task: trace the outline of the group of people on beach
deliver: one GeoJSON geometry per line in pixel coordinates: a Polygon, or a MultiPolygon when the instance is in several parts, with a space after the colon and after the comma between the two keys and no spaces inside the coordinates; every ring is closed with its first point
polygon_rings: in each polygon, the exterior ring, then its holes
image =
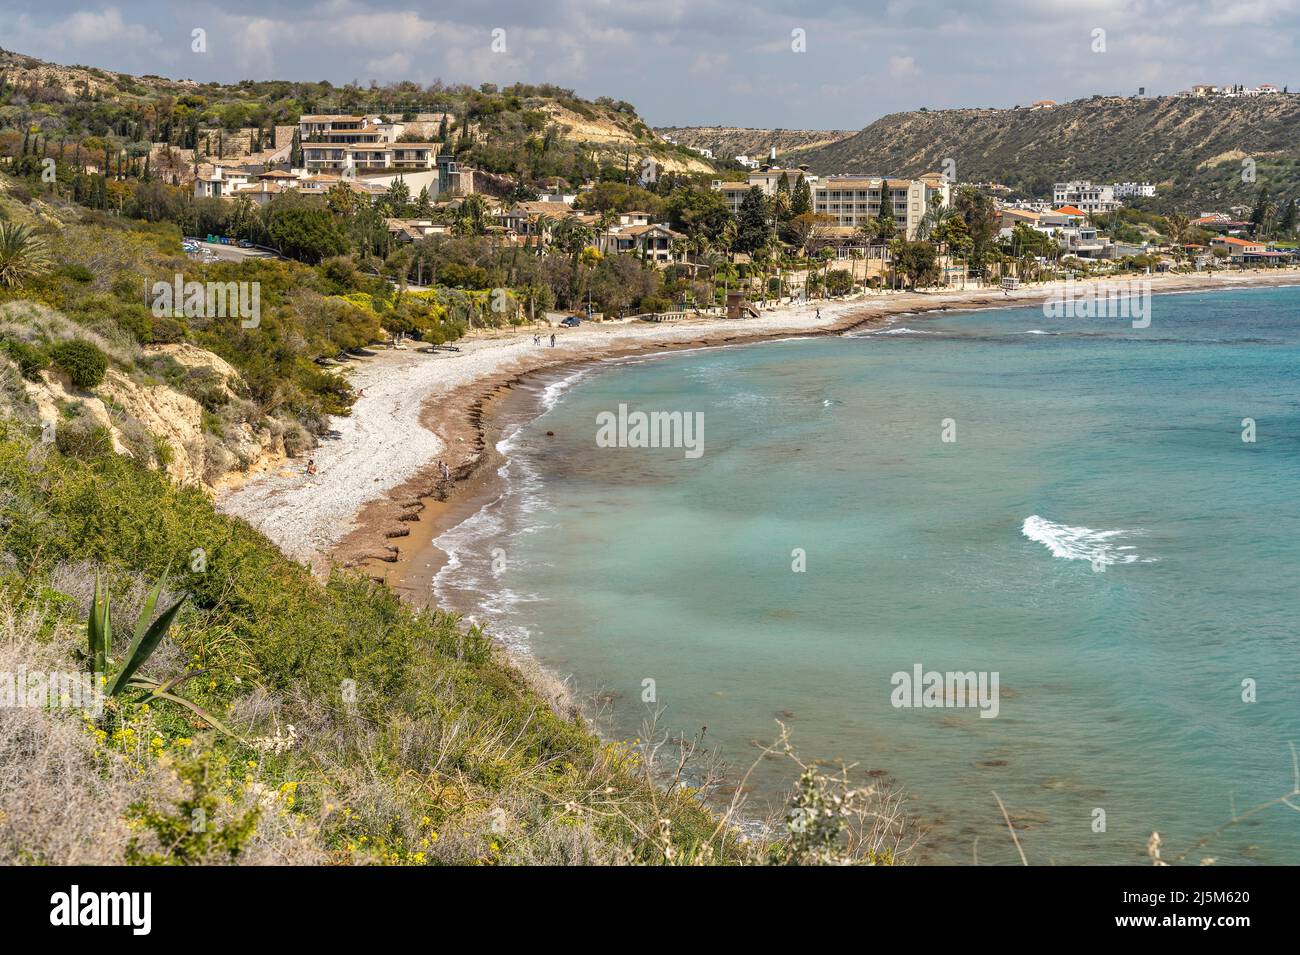
{"type": "Polygon", "coordinates": [[[437,467],[443,481],[451,481],[451,473],[449,465],[440,458],[437,462],[437,467]]]}
{"type": "MultiPolygon", "coordinates": [[[[542,343],[540,334],[534,334],[533,343],[536,346],[541,346],[542,343]]],[[[556,343],[556,334],[551,333],[549,343],[550,347],[554,347],[556,343]]]]}

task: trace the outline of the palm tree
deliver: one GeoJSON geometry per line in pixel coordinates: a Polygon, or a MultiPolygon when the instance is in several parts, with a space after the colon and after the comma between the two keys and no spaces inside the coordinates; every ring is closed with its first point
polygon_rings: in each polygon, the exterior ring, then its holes
{"type": "Polygon", "coordinates": [[[738,233],[738,226],[735,218],[731,217],[724,223],[719,236],[719,247],[726,252],[728,263],[734,263],[734,246],[738,233]]]}
{"type": "Polygon", "coordinates": [[[683,262],[687,261],[688,254],[693,246],[692,240],[685,238],[676,238],[670,241],[670,252],[674,261],[683,262]]]}
{"type": "Polygon", "coordinates": [[[542,212],[532,219],[530,230],[537,240],[536,244],[538,255],[543,254],[553,242],[555,235],[556,218],[542,212]]]}
{"type": "Polygon", "coordinates": [[[1168,237],[1173,245],[1185,245],[1190,226],[1190,221],[1186,215],[1180,213],[1176,213],[1168,217],[1168,237]]]}
{"type": "Polygon", "coordinates": [[[777,237],[779,227],[791,207],[791,196],[789,192],[778,191],[769,199],[772,218],[772,236],[777,237]]]}
{"type": "Polygon", "coordinates": [[[53,265],[44,241],[37,235],[31,226],[17,223],[0,222],[0,287],[15,288],[50,271],[53,265]]]}

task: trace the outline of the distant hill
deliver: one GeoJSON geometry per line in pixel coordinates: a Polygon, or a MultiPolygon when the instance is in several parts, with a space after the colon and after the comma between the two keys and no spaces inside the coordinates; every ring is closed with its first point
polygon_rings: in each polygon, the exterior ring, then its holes
{"type": "Polygon", "coordinates": [[[1095,182],[1150,181],[1158,185],[1158,199],[1148,201],[1155,210],[1199,211],[1252,203],[1261,182],[1276,193],[1300,197],[1300,94],[1276,94],[1267,96],[1227,98],[1162,97],[1138,98],[1096,97],[1041,109],[968,109],[898,113],[885,116],[854,135],[798,152],[799,159],[820,174],[839,172],[887,173],[905,176],[943,170],[944,159],[955,159],[957,179],[967,182],[997,181],[1037,196],[1049,196],[1053,181],[1089,179],[1095,182]],[[1258,184],[1242,183],[1242,159],[1253,158],[1258,184]]]}
{"type": "Polygon", "coordinates": [[[784,162],[799,162],[798,157],[809,150],[828,146],[856,134],[855,130],[796,130],[732,127],[657,127],[655,132],[675,140],[681,145],[711,150],[716,160],[725,161],[740,155],[755,157],[767,156],[772,146],[776,146],[779,159],[784,162]]]}

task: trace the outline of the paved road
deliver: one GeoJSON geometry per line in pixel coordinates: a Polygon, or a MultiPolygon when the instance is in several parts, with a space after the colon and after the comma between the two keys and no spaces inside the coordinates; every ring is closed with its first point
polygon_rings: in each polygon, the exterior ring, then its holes
{"type": "Polygon", "coordinates": [[[210,251],[219,259],[227,261],[244,261],[251,258],[282,258],[269,251],[258,249],[248,249],[237,246],[218,243],[210,243],[203,241],[196,242],[200,248],[210,251]]]}

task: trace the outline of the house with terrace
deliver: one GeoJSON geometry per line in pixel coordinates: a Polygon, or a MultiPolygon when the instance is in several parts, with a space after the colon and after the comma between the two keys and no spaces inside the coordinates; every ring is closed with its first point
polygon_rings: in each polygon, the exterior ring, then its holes
{"type": "Polygon", "coordinates": [[[682,258],[673,248],[675,242],[686,237],[682,234],[662,223],[637,222],[632,224],[619,224],[610,226],[597,237],[597,249],[607,255],[632,254],[659,265],[666,265],[682,258]]]}
{"type": "Polygon", "coordinates": [[[1265,243],[1233,236],[1220,236],[1211,239],[1210,245],[1212,250],[1221,249],[1226,250],[1230,261],[1241,264],[1249,260],[1261,261],[1267,258],[1267,247],[1265,243]]]}

